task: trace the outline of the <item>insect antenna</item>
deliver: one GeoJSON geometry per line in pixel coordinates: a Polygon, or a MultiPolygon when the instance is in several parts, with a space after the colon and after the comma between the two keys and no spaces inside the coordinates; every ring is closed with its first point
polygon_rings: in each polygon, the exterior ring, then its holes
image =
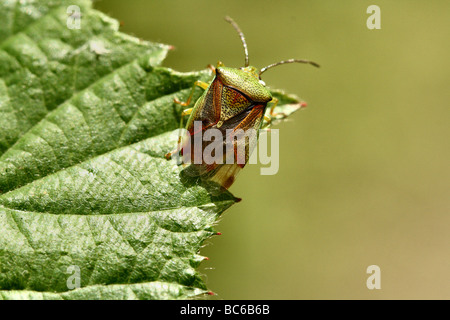
{"type": "Polygon", "coordinates": [[[231,17],[227,16],[226,15],[225,20],[230,23],[237,32],[238,33],[241,40],[244,48],[245,58],[245,67],[248,67],[249,65],[248,49],[247,46],[245,38],[243,33],[237,24],[231,17]]]}
{"type": "Polygon", "coordinates": [[[315,62],[307,60],[293,59],[289,59],[287,60],[286,60],[271,64],[261,69],[259,73],[259,76],[261,76],[261,74],[269,69],[279,65],[290,63],[301,63],[310,64],[314,66],[319,68],[321,66],[315,62]]]}

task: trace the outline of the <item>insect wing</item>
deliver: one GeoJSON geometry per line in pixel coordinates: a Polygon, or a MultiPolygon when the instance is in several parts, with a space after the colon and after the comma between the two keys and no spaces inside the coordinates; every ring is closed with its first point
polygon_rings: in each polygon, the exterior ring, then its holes
{"type": "MultiPolygon", "coordinates": [[[[258,133],[264,115],[265,105],[257,105],[224,122],[220,129],[213,125],[210,129],[216,129],[220,134],[220,139],[215,139],[212,141],[202,141],[203,160],[201,164],[192,163],[185,171],[189,176],[200,176],[204,179],[208,179],[221,185],[226,188],[230,187],[234,181],[237,174],[248,162],[249,158],[257,143],[258,133]],[[214,150],[216,153],[211,155],[216,161],[212,162],[207,160],[209,150],[214,150]],[[217,156],[217,152],[220,152],[220,157],[217,156]]],[[[208,129],[203,134],[208,135],[208,129]]]]}

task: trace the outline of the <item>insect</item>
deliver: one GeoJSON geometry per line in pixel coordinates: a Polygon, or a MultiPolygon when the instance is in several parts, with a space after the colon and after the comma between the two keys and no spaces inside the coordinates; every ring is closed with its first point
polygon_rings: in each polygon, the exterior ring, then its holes
{"type": "Polygon", "coordinates": [[[274,98],[261,79],[261,75],[269,69],[279,65],[290,63],[304,63],[319,67],[317,63],[308,60],[292,59],[281,61],[267,66],[259,70],[249,64],[248,50],[244,35],[238,25],[229,16],[224,19],[232,25],[241,39],[245,56],[245,66],[240,68],[225,67],[220,61],[213,70],[214,77],[209,84],[201,81],[196,81],[187,100],[183,103],[177,99],[173,101],[185,107],[189,106],[193,97],[195,88],[199,87],[205,90],[192,108],[186,109],[181,113],[181,128],[184,116],[189,116],[184,137],[180,136],[177,149],[173,152],[167,154],[166,158],[170,159],[174,153],[179,153],[192,164],[184,170],[188,175],[199,177],[214,182],[226,189],[232,185],[238,172],[246,165],[257,140],[259,131],[264,121],[270,123],[278,100],[274,98]],[[207,150],[214,150],[215,161],[208,161],[198,155],[207,150]],[[221,135],[214,135],[214,138],[198,140],[194,138],[199,134],[206,135],[213,130],[221,135]],[[266,109],[270,103],[270,117],[265,116],[266,109]]]}

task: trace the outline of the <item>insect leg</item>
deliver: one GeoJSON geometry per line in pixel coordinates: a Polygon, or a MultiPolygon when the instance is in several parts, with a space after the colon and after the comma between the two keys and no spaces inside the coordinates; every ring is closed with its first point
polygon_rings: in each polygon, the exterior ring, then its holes
{"type": "Polygon", "coordinates": [[[172,155],[180,151],[182,146],[182,138],[183,138],[181,129],[183,128],[183,118],[188,115],[190,115],[193,109],[194,108],[190,108],[182,111],[181,116],[179,130],[180,128],[180,131],[176,149],[170,152],[165,155],[166,159],[171,159],[172,155]]]}
{"type": "Polygon", "coordinates": [[[264,123],[262,123],[261,128],[262,129],[269,127],[272,121],[272,119],[278,115],[285,116],[283,113],[275,113],[274,110],[279,101],[277,98],[274,98],[270,101],[273,103],[271,107],[270,106],[269,116],[265,115],[264,116],[264,123]]]}
{"type": "Polygon", "coordinates": [[[190,115],[193,109],[194,108],[188,108],[190,109],[186,109],[182,111],[181,115],[180,124],[179,128],[183,128],[183,118],[188,115],[190,115]]]}
{"type": "MultiPolygon", "coordinates": [[[[205,90],[208,88],[209,84],[198,80],[199,81],[195,81],[194,85],[193,85],[189,96],[186,102],[181,102],[178,98],[174,98],[174,102],[181,105],[182,106],[188,106],[190,103],[193,97],[195,90],[196,86],[200,87],[205,90]]],[[[176,149],[171,152],[170,152],[165,155],[166,159],[171,159],[172,155],[180,151],[182,147],[182,137],[183,139],[182,133],[180,132],[176,149]]],[[[192,112],[193,108],[189,108],[182,111],[180,121],[180,127],[179,125],[180,131],[183,127],[183,122],[184,116],[190,115],[192,112]]]]}
{"type": "Polygon", "coordinates": [[[284,114],[280,113],[274,113],[274,110],[279,101],[277,98],[272,98],[271,102],[273,103],[273,104],[270,109],[270,113],[269,113],[271,117],[276,117],[278,115],[282,115],[286,116],[284,114]]]}
{"type": "Polygon", "coordinates": [[[190,94],[186,102],[181,102],[179,99],[175,98],[174,97],[174,102],[183,106],[187,107],[190,103],[195,91],[195,89],[197,86],[203,88],[205,91],[208,87],[210,85],[202,81],[196,81],[193,86],[190,94]]]}
{"type": "Polygon", "coordinates": [[[261,125],[260,129],[263,130],[270,130],[269,127],[270,126],[272,122],[272,118],[266,115],[264,115],[264,120],[261,124],[261,125]]]}
{"type": "Polygon", "coordinates": [[[209,64],[208,63],[207,68],[210,69],[213,74],[215,74],[215,72],[216,68],[211,64],[209,64]]]}

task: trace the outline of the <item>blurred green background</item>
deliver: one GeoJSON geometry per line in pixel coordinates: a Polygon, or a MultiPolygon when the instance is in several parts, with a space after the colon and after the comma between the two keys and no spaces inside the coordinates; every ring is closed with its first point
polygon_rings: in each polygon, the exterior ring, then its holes
{"type": "Polygon", "coordinates": [[[259,67],[287,58],[307,58],[321,63],[321,70],[300,64],[281,66],[264,74],[264,80],[269,86],[297,94],[308,102],[308,108],[293,115],[290,120],[277,126],[280,130],[280,169],[276,176],[261,176],[258,165],[248,165],[230,191],[244,200],[225,212],[217,228],[224,235],[212,238],[201,253],[211,258],[200,266],[209,287],[222,299],[450,299],[450,219],[449,212],[450,150],[449,146],[450,60],[450,1],[311,1],[259,1],[106,0],[95,2],[95,7],[123,22],[121,30],[147,40],[171,44],[176,46],[163,65],[182,71],[199,70],[220,60],[228,66],[241,67],[244,61],[241,43],[235,32],[222,18],[226,15],[233,17],[244,31],[249,46],[250,64],[259,67]],[[381,30],[368,30],[366,8],[373,3],[381,7],[381,30]],[[366,268],[373,264],[381,267],[381,290],[368,290],[366,268]]]}

